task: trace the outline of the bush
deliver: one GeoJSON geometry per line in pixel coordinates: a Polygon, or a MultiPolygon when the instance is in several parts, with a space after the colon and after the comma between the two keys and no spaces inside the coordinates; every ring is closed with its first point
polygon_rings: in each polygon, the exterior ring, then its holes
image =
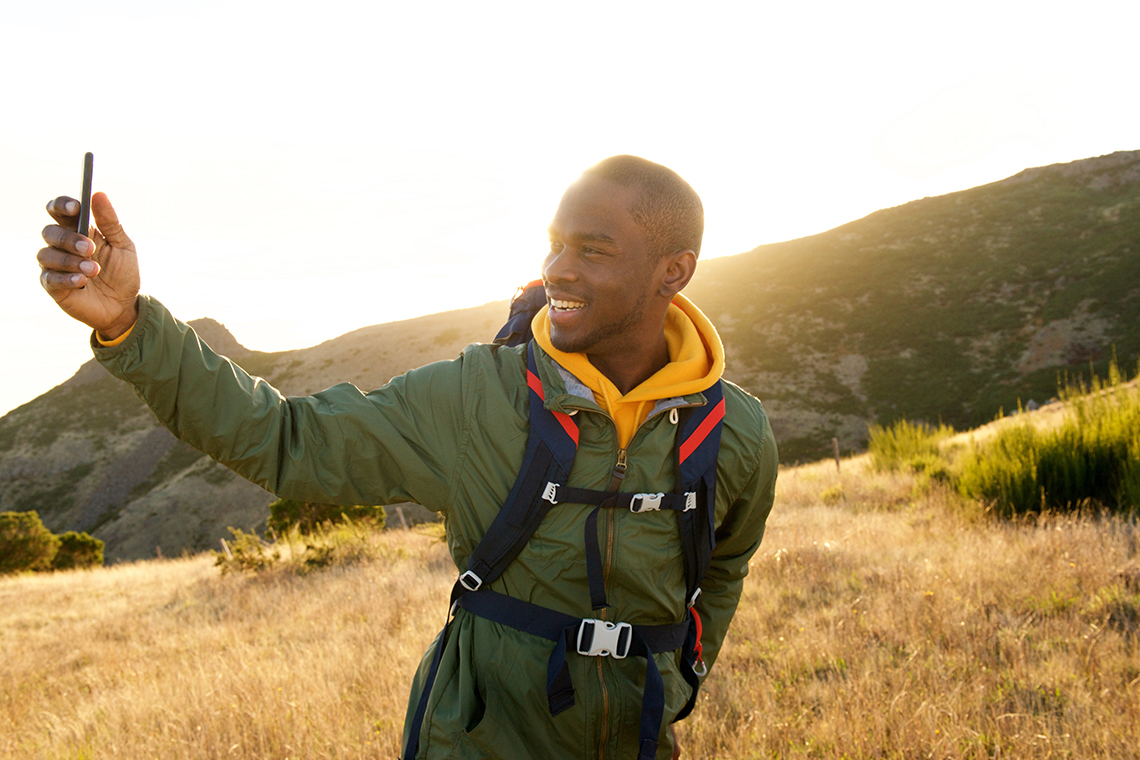
{"type": "Polygon", "coordinates": [[[935,428],[923,423],[915,423],[902,419],[886,427],[872,424],[869,428],[869,450],[872,466],[877,471],[891,471],[906,467],[919,472],[930,470],[931,460],[939,460],[939,442],[955,433],[951,426],[941,425],[935,428]]]}
{"type": "Polygon", "coordinates": [[[386,516],[383,506],[342,506],[320,503],[309,503],[286,499],[280,499],[270,505],[270,516],[267,521],[267,526],[281,536],[296,528],[303,535],[309,535],[325,524],[333,524],[347,520],[353,522],[368,522],[379,528],[384,527],[386,516]]]}
{"type": "Polygon", "coordinates": [[[223,575],[233,571],[257,572],[267,569],[282,558],[278,548],[266,546],[255,533],[246,533],[238,528],[229,527],[232,537],[231,542],[227,543],[223,540],[224,552],[215,552],[215,566],[219,567],[223,575]]]}
{"type": "Polygon", "coordinates": [[[1114,363],[1107,384],[1094,377],[1091,389],[1084,386],[1068,387],[1061,394],[1071,406],[1061,427],[1041,431],[1026,422],[1000,430],[992,440],[973,447],[963,462],[957,486],[964,495],[993,502],[1000,514],[1009,515],[1050,509],[1069,510],[1091,503],[1121,511],[1133,511],[1140,507],[1140,390],[1124,387],[1114,363]]]}
{"type": "Polygon", "coordinates": [[[85,532],[69,531],[59,536],[60,543],[56,554],[52,562],[52,569],[61,570],[102,566],[104,562],[104,542],[91,536],[85,532]]]}
{"type": "Polygon", "coordinates": [[[60,543],[60,538],[49,531],[44,525],[35,511],[28,512],[8,512],[0,513],[0,574],[50,569],[60,543]]]}

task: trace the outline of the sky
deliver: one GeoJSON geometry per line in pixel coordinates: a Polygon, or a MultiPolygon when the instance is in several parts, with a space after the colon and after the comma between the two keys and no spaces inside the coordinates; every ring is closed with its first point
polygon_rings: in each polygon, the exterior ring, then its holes
{"type": "Polygon", "coordinates": [[[63,382],[90,356],[86,328],[63,315],[39,286],[36,259],[49,198],[79,194],[83,152],[95,153],[95,189],[107,192],[138,249],[144,289],[185,320],[213,316],[250,349],[272,351],[310,346],[367,325],[509,298],[517,286],[535,277],[547,246],[545,229],[564,189],[587,166],[611,154],[632,153],[665,164],[684,176],[701,195],[707,212],[703,259],[821,232],[886,207],[999,180],[1026,168],[1140,148],[1140,101],[1135,94],[1135,39],[1140,2],[777,3],[579,2],[569,4],[486,2],[151,2],[58,0],[6,8],[0,20],[0,253],[6,263],[0,317],[7,343],[0,379],[0,415],[63,382]]]}

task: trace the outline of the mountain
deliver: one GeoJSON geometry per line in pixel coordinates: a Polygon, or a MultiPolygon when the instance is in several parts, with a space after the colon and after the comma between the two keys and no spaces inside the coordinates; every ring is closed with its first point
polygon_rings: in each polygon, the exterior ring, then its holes
{"type": "MultiPolygon", "coordinates": [[[[713,319],[726,343],[727,377],[765,401],[785,462],[826,457],[834,436],[847,451],[862,447],[869,422],[885,423],[903,417],[974,427],[1031,399],[1042,402],[1055,394],[1059,376],[1104,370],[1114,349],[1122,367],[1134,367],[1140,354],[1140,150],[1028,170],[1000,182],[886,209],[819,235],[757,248],[745,254],[702,262],[686,293],[713,319]]],[[[133,393],[90,361],[70,380],[0,419],[0,511],[36,509],[52,530],[87,530],[105,541],[108,559],[123,560],[215,547],[230,525],[247,529],[262,526],[272,497],[167,434],[133,393]]],[[[490,338],[505,318],[507,303],[499,303],[365,328],[311,348],[277,353],[250,352],[213,319],[191,322],[206,342],[288,395],[307,394],[342,380],[370,389],[414,366],[455,356],[465,344],[490,338]]]]}

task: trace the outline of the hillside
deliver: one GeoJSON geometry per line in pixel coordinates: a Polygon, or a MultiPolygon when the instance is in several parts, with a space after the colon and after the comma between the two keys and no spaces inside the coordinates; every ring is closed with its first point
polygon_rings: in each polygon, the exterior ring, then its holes
{"type": "MultiPolygon", "coordinates": [[[[1103,371],[1114,345],[1122,367],[1135,367],[1140,347],[1140,150],[1025,171],[1001,182],[880,211],[820,235],[757,248],[745,254],[702,262],[688,293],[717,324],[728,349],[727,376],[766,402],[785,462],[823,458],[836,435],[846,451],[862,448],[869,422],[887,423],[902,416],[973,427],[1032,398],[1041,403],[1055,394],[1059,374],[1103,371]]],[[[271,496],[174,440],[127,389],[90,361],[65,383],[0,419],[0,510],[37,510],[52,530],[87,530],[106,541],[108,559],[130,559],[214,547],[228,525],[250,529],[263,523],[271,496]]],[[[506,303],[498,303],[361,329],[312,348],[271,354],[248,351],[212,319],[192,323],[209,344],[290,395],[313,392],[341,380],[371,389],[411,367],[454,356],[469,342],[489,339],[506,315],[506,303]]]]}
{"type": "Polygon", "coordinates": [[[1114,345],[1122,367],[1132,370],[1140,353],[1140,150],[1024,171],[1003,181],[884,210],[816,236],[760,247],[744,254],[705,262],[688,292],[716,322],[729,352],[728,376],[764,400],[774,424],[784,461],[825,457],[832,436],[838,436],[844,449],[857,449],[865,439],[867,421],[885,423],[901,417],[946,422],[960,428],[976,426],[1030,398],[1042,403],[1056,393],[1059,373],[1088,373],[1091,362],[1103,376],[1114,345]]]}

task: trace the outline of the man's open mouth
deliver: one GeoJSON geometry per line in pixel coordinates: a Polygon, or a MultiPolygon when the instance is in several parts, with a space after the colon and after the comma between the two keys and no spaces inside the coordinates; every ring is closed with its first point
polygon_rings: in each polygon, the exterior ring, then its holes
{"type": "Polygon", "coordinates": [[[587,305],[582,302],[556,299],[550,298],[550,307],[552,311],[562,312],[575,311],[583,308],[587,305]]]}

